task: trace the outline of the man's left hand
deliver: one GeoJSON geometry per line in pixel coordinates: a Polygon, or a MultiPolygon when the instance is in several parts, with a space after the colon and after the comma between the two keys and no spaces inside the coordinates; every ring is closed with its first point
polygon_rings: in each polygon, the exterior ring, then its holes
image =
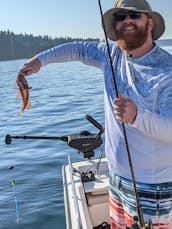
{"type": "Polygon", "coordinates": [[[114,113],[116,117],[117,120],[122,122],[125,123],[132,123],[134,122],[137,115],[138,108],[137,107],[135,103],[130,99],[125,97],[121,94],[119,94],[118,98],[114,100],[114,113]]]}

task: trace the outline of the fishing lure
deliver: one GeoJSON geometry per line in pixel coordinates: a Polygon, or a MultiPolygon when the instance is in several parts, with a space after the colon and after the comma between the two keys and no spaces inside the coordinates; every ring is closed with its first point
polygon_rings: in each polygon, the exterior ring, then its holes
{"type": "Polygon", "coordinates": [[[10,169],[10,170],[14,168],[14,166],[12,165],[7,168],[10,169]]]}
{"type": "Polygon", "coordinates": [[[19,90],[19,94],[18,92],[17,98],[18,98],[22,97],[22,101],[23,101],[21,112],[17,115],[20,116],[21,116],[23,111],[26,109],[30,109],[31,105],[31,103],[29,99],[30,98],[30,94],[29,89],[30,91],[31,87],[29,87],[28,83],[24,76],[25,75],[21,73],[20,75],[19,73],[16,81],[17,87],[19,90]]]}
{"type": "Polygon", "coordinates": [[[15,181],[16,180],[12,179],[11,184],[13,189],[14,199],[16,211],[16,223],[19,224],[19,214],[18,203],[16,195],[15,186],[15,181]]]}

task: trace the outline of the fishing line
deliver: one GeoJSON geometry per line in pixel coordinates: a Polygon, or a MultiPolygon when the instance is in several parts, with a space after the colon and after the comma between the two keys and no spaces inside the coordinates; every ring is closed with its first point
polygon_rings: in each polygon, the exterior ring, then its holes
{"type": "MultiPolygon", "coordinates": [[[[11,184],[13,192],[13,197],[15,205],[16,217],[16,223],[19,224],[19,213],[18,202],[16,194],[15,181],[12,177],[11,184]]],[[[12,58],[14,61],[15,57],[14,44],[13,38],[13,34],[11,28],[11,21],[10,19],[9,26],[9,32],[10,40],[11,52],[12,58]]],[[[9,3],[9,8],[11,12],[12,9],[12,0],[10,0],[9,3]]],[[[11,164],[12,165],[8,167],[9,170],[13,170],[14,168],[15,167],[11,164]]]]}
{"type": "MultiPolygon", "coordinates": [[[[11,21],[10,19],[9,26],[9,31],[10,41],[11,51],[12,59],[15,60],[15,54],[14,47],[14,43],[12,34],[11,25],[11,21]]],[[[9,7],[11,13],[12,10],[12,0],[9,1],[9,7]]]]}
{"type": "MultiPolygon", "coordinates": [[[[139,222],[141,228],[145,228],[144,220],[143,217],[143,213],[140,205],[139,198],[137,190],[136,183],[133,166],[132,162],[131,155],[130,151],[127,137],[126,130],[124,123],[122,123],[122,127],[124,139],[126,147],[127,154],[129,163],[132,180],[135,196],[136,200],[136,204],[138,216],[139,222]]],[[[107,36],[107,34],[104,21],[102,9],[101,5],[100,0],[98,0],[98,1],[100,12],[104,34],[107,47],[108,55],[109,58],[112,75],[112,77],[116,94],[117,99],[119,94],[118,92],[118,88],[116,80],[113,66],[112,61],[111,53],[110,52],[110,48],[107,36]]]]}

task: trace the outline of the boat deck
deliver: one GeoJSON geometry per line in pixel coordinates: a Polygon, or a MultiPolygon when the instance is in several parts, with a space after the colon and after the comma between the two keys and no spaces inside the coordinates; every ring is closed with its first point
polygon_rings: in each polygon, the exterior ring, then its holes
{"type": "Polygon", "coordinates": [[[72,163],[72,168],[75,172],[71,178],[69,165],[64,166],[63,171],[64,178],[64,175],[67,181],[63,183],[66,188],[64,188],[65,206],[66,216],[68,214],[66,223],[68,228],[78,228],[78,220],[79,220],[81,228],[88,229],[92,229],[97,226],[104,222],[109,223],[109,215],[108,192],[108,187],[109,181],[108,172],[108,168],[106,159],[102,159],[99,164],[99,159],[88,161],[84,161],[72,163]],[[90,171],[95,174],[95,180],[90,181],[86,182],[82,182],[80,174],[84,172],[89,174],[90,171]],[[75,194],[73,189],[71,179],[73,179],[75,190],[75,194]],[[76,194],[77,203],[78,207],[76,205],[75,195],[76,194]]]}

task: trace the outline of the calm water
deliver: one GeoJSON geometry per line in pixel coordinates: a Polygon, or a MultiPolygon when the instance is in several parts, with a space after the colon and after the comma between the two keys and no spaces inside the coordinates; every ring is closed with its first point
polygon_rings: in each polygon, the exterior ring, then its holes
{"type": "MultiPolygon", "coordinates": [[[[22,117],[17,116],[21,108],[21,100],[16,99],[17,90],[14,88],[16,75],[19,68],[26,60],[0,62],[0,76],[1,80],[0,89],[1,118],[0,133],[0,229],[39,229],[65,229],[65,220],[63,198],[63,192],[61,170],[63,164],[67,162],[67,155],[71,154],[73,161],[79,160],[83,157],[71,148],[68,148],[65,142],[55,141],[31,140],[13,140],[12,145],[5,145],[4,140],[6,134],[17,135],[37,135],[60,136],[65,134],[76,133],[82,130],[97,131],[85,118],[85,114],[90,114],[102,124],[104,119],[103,102],[103,79],[101,71],[94,68],[77,63],[72,63],[52,64],[45,67],[37,74],[28,77],[28,83],[32,86],[31,95],[32,106],[30,110],[24,112],[22,117]],[[19,224],[16,223],[16,212],[14,194],[14,189],[11,184],[13,178],[15,181],[15,193],[17,198],[19,214],[19,224]],[[15,169],[8,169],[12,164],[15,169]]],[[[167,48],[172,54],[172,47],[167,48]]],[[[97,157],[101,152],[96,152],[97,157]]]]}
{"type": "Polygon", "coordinates": [[[61,170],[63,164],[67,162],[67,156],[70,152],[73,160],[79,160],[83,157],[71,148],[68,148],[65,142],[56,141],[28,140],[14,140],[11,145],[4,145],[4,136],[9,133],[12,135],[37,135],[60,136],[66,134],[76,133],[82,130],[97,131],[85,118],[85,114],[90,114],[103,124],[103,79],[102,74],[99,70],[77,63],[54,64],[46,67],[39,73],[28,78],[29,83],[32,87],[31,94],[32,107],[29,111],[25,111],[22,117],[17,116],[21,108],[21,100],[15,99],[18,90],[14,89],[16,74],[18,69],[26,60],[19,60],[15,61],[0,62],[0,72],[1,82],[0,86],[1,106],[0,148],[0,228],[5,229],[21,228],[46,229],[65,228],[65,221],[63,199],[62,181],[61,170]],[[15,180],[16,196],[18,201],[19,217],[19,225],[16,224],[16,214],[13,189],[11,183],[12,178],[15,180]],[[8,169],[11,165],[15,166],[13,170],[8,169]]]}

